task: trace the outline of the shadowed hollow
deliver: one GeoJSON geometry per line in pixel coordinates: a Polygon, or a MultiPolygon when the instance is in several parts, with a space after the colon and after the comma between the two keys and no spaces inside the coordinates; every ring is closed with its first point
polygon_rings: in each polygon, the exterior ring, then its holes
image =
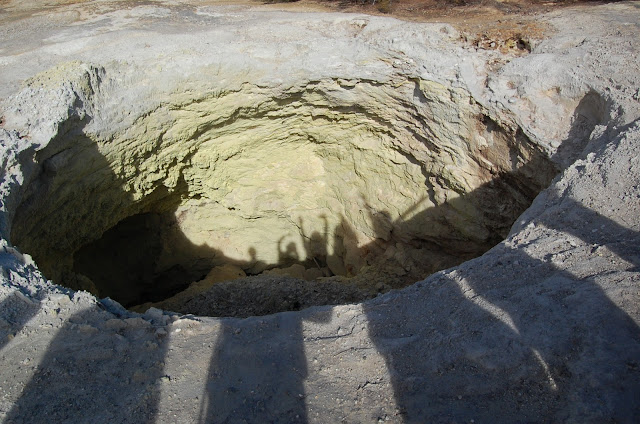
{"type": "MultiPolygon", "coordinates": [[[[202,313],[202,309],[190,310],[186,303],[221,281],[243,278],[238,284],[257,284],[255,291],[266,292],[284,282],[300,291],[293,300],[272,301],[273,306],[245,313],[264,313],[310,306],[300,298],[326,290],[335,294],[313,300],[310,304],[352,302],[417,281],[428,274],[482,254],[505,237],[513,222],[555,175],[556,168],[514,123],[491,115],[464,90],[418,79],[384,84],[375,81],[330,79],[309,82],[276,92],[246,83],[236,90],[205,87],[174,94],[167,103],[132,118],[133,125],[115,132],[109,122],[120,114],[100,107],[111,88],[108,71],[93,66],[82,73],[87,98],[95,114],[68,120],[54,141],[36,155],[42,171],[27,187],[13,223],[12,241],[33,256],[49,278],[75,289],[85,289],[101,297],[109,296],[128,306],[179,298],[156,305],[182,312],[202,313]]],[[[38,78],[62,78],[64,66],[38,78]]],[[[236,314],[232,311],[211,312],[206,313],[236,314]]]]}

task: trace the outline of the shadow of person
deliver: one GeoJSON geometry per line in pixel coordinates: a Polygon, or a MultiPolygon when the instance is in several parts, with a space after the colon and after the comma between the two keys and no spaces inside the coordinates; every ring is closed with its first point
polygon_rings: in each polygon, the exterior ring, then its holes
{"type": "Polygon", "coordinates": [[[116,328],[114,322],[118,321],[117,332],[103,327],[105,312],[96,306],[70,315],[50,343],[32,378],[24,388],[21,395],[6,416],[5,423],[17,423],[55,422],[64,423],[127,422],[154,423],[160,396],[160,379],[163,375],[163,364],[168,342],[156,334],[155,327],[140,319],[131,321],[113,320],[111,325],[116,328]]]}
{"type": "MultiPolygon", "coordinates": [[[[567,249],[553,250],[553,243],[563,239],[562,235],[551,237],[546,245],[543,232],[536,244],[538,248],[514,248],[510,239],[492,249],[491,253],[452,270],[440,272],[428,279],[402,291],[378,298],[364,304],[369,324],[370,335],[380,353],[385,356],[399,411],[406,422],[497,422],[523,422],[594,421],[635,422],[640,415],[637,400],[640,396],[640,328],[606,293],[620,283],[607,280],[611,274],[596,255],[579,255],[572,264],[567,249]]],[[[606,245],[631,264],[618,278],[626,279],[638,260],[637,251],[630,247],[640,244],[638,233],[618,225],[570,199],[552,214],[566,212],[568,219],[580,218],[573,227],[557,229],[578,237],[588,244],[596,243],[606,245]],[[592,225],[603,225],[609,229],[596,240],[592,225]]],[[[536,222],[550,225],[556,221],[548,214],[536,222]]]]}
{"type": "Polygon", "coordinates": [[[289,244],[288,242],[286,249],[283,254],[282,256],[284,261],[291,260],[298,262],[299,261],[299,257],[296,244],[294,242],[290,242],[289,244]]]}
{"type": "Polygon", "coordinates": [[[299,221],[300,234],[302,245],[306,255],[306,261],[310,267],[316,266],[319,270],[327,266],[327,254],[329,250],[328,242],[329,244],[328,233],[329,235],[328,220],[326,215],[322,214],[317,217],[323,222],[322,234],[316,230],[313,231],[309,237],[304,228],[304,221],[300,216],[299,221]]]}
{"type": "Polygon", "coordinates": [[[611,298],[625,301],[623,296],[618,295],[623,286],[633,286],[633,275],[638,266],[637,246],[640,242],[640,233],[621,226],[570,198],[557,199],[556,207],[544,213],[533,222],[544,227],[544,232],[556,234],[555,242],[562,241],[562,245],[556,248],[548,248],[543,256],[528,255],[521,249],[516,250],[509,246],[500,246],[496,266],[506,267],[504,274],[492,282],[469,273],[465,278],[470,289],[483,301],[508,315],[523,344],[529,346],[546,374],[551,387],[557,386],[556,392],[558,397],[549,413],[553,412],[563,420],[570,418],[580,421],[596,420],[622,422],[635,422],[640,415],[640,410],[636,401],[640,396],[640,380],[637,375],[640,358],[640,331],[636,323],[611,298]],[[509,289],[513,297],[509,298],[493,288],[497,285],[509,289]],[[618,257],[608,257],[595,246],[605,246],[618,257]],[[579,238],[578,244],[571,242],[570,235],[579,238]],[[529,300],[524,302],[514,302],[514,298],[529,300]]]}
{"type": "Polygon", "coordinates": [[[277,243],[278,257],[278,265],[286,265],[294,263],[299,263],[300,260],[296,244],[293,242],[289,242],[283,249],[283,242],[286,236],[281,236],[277,243]]]}
{"type": "MultiPolygon", "coordinates": [[[[305,314],[293,312],[281,312],[276,314],[242,319],[232,318],[221,318],[221,328],[214,347],[208,372],[205,399],[201,406],[199,422],[206,423],[267,422],[306,423],[308,419],[304,381],[308,374],[306,354],[304,350],[303,319],[307,318],[316,321],[331,318],[320,314],[305,314]]],[[[328,247],[326,217],[320,216],[325,222],[325,235],[315,231],[309,237],[305,235],[303,222],[300,218],[300,234],[307,264],[311,260],[319,267],[323,265],[328,247]]],[[[277,244],[280,264],[303,263],[293,242],[289,243],[286,248],[282,247],[284,236],[277,244]]],[[[278,289],[262,286],[263,290],[273,290],[272,295],[278,296],[278,289]]],[[[282,295],[287,296],[286,290],[282,295]]]]}
{"type": "Polygon", "coordinates": [[[199,422],[209,423],[271,422],[302,423],[307,422],[304,382],[307,375],[307,364],[303,344],[302,324],[300,315],[293,312],[284,312],[273,315],[243,319],[222,318],[220,334],[214,348],[208,373],[207,391],[206,398],[202,405],[199,422]]]}
{"type": "Polygon", "coordinates": [[[252,246],[249,247],[247,252],[249,256],[248,268],[260,272],[269,266],[263,261],[259,259],[258,260],[256,248],[252,246]]]}

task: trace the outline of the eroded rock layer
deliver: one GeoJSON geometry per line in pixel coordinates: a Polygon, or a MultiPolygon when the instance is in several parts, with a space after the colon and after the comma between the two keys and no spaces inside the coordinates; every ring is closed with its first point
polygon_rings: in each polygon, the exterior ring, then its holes
{"type": "Polygon", "coordinates": [[[233,264],[249,275],[302,264],[299,277],[310,279],[333,276],[352,277],[365,272],[369,286],[400,287],[429,273],[477,256],[501,240],[517,217],[557,171],[545,154],[507,117],[495,118],[464,89],[422,79],[385,81],[332,79],[302,81],[290,87],[263,87],[246,82],[238,85],[201,85],[155,99],[153,108],[138,110],[128,126],[119,129],[118,120],[132,112],[124,104],[119,110],[106,110],[110,96],[128,88],[113,80],[114,71],[100,67],[72,63],[36,76],[28,84],[32,90],[75,72],[77,80],[66,80],[76,96],[77,110],[61,125],[63,129],[36,157],[40,172],[27,186],[12,226],[12,238],[19,247],[31,253],[48,276],[71,287],[82,288],[132,304],[160,300],[205,277],[216,265],[233,264]]]}

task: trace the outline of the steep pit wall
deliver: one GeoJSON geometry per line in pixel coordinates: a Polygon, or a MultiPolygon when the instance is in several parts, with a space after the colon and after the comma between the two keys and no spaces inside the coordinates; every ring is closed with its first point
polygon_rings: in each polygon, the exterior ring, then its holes
{"type": "Polygon", "coordinates": [[[504,238],[513,222],[557,173],[555,167],[508,116],[499,117],[476,102],[466,89],[421,79],[373,80],[332,78],[274,87],[244,83],[224,85],[199,81],[181,83],[181,90],[135,107],[114,101],[127,87],[113,70],[73,62],[30,79],[26,89],[49,89],[57,84],[71,92],[68,116],[59,123],[54,137],[35,154],[35,173],[23,188],[11,226],[11,242],[32,255],[47,277],[75,289],[87,289],[99,296],[109,296],[127,305],[162,300],[186,288],[189,284],[233,266],[230,278],[267,272],[294,275],[309,280],[324,278],[378,290],[404,286],[432,273],[481,254],[504,238]]]}

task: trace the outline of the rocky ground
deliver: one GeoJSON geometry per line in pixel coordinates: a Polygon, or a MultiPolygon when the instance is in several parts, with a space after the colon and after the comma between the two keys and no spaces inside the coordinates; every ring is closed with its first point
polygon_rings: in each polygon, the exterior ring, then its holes
{"type": "MultiPolygon", "coordinates": [[[[451,25],[412,23],[360,14],[304,13],[239,6],[201,5],[197,2],[65,2],[32,8],[28,2],[0,2],[0,72],[2,173],[0,323],[0,419],[7,423],[75,422],[637,422],[640,418],[640,217],[640,77],[638,45],[640,6],[635,2],[561,9],[521,18],[549,29],[521,38],[526,50],[505,42],[501,48],[464,36],[464,30],[451,25]],[[39,271],[31,256],[13,247],[8,237],[21,194],[37,170],[33,155],[63,131],[58,125],[83,108],[75,86],[55,80],[31,87],[23,81],[59,64],[69,62],[68,78],[87,63],[144,70],[154,77],[146,84],[172,84],[166,75],[189,75],[206,67],[229,66],[261,87],[288,87],[300,79],[385,76],[419,78],[463,87],[486,109],[514,120],[562,171],[518,219],[505,240],[480,257],[435,274],[404,289],[383,294],[362,303],[319,307],[241,319],[183,315],[152,308],[141,314],[128,311],[115,302],[54,285],[39,271]],[[205,52],[198,43],[214,46],[205,52]]],[[[329,291],[317,302],[333,302],[329,291]]],[[[252,295],[250,287],[238,299],[252,295]]]]}

